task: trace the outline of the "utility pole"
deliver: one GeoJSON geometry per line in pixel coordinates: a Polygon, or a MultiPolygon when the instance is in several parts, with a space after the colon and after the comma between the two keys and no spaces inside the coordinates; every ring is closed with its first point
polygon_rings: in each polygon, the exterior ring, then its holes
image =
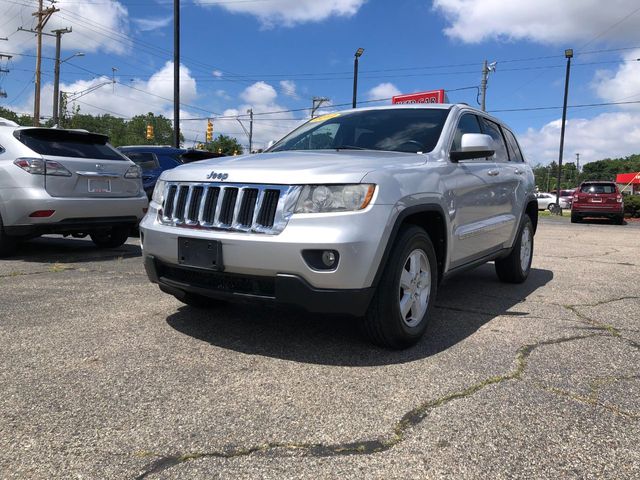
{"type": "Polygon", "coordinates": [[[576,153],[576,184],[579,180],[580,170],[580,153],[576,153]]]}
{"type": "Polygon", "coordinates": [[[489,72],[495,72],[496,68],[497,62],[488,63],[485,59],[483,66],[482,73],[481,88],[480,86],[481,94],[481,107],[482,111],[486,111],[486,95],[488,79],[489,72]]]}
{"type": "Polygon", "coordinates": [[[58,125],[59,119],[58,113],[59,111],[59,96],[60,67],[61,41],[61,36],[66,33],[69,33],[73,30],[70,28],[53,30],[56,36],[56,52],[55,57],[54,80],[53,107],[53,121],[54,125],[58,125]]]}
{"type": "Polygon", "coordinates": [[[174,83],[174,131],[173,146],[178,149],[180,145],[180,92],[180,0],[174,0],[174,83]]]}
{"type": "Polygon", "coordinates": [[[251,107],[248,111],[250,117],[249,136],[249,154],[253,153],[252,152],[252,146],[253,126],[253,111],[251,107]]]}
{"type": "Polygon", "coordinates": [[[42,40],[43,30],[51,15],[60,10],[52,6],[43,10],[43,0],[39,0],[38,11],[31,14],[38,17],[38,22],[35,29],[37,37],[36,67],[35,78],[34,111],[34,116],[33,120],[34,126],[39,126],[40,114],[40,101],[41,79],[41,67],[42,45],[42,40]]]}
{"type": "Polygon", "coordinates": [[[573,56],[573,50],[568,48],[565,52],[565,58],[567,58],[565,82],[564,96],[561,129],[559,156],[557,181],[556,196],[556,203],[559,207],[560,190],[561,186],[561,177],[563,156],[564,140],[565,130],[568,93],[570,74],[571,59],[573,56]]]}
{"type": "Polygon", "coordinates": [[[315,115],[315,113],[320,107],[323,103],[330,101],[330,99],[326,97],[313,97],[312,101],[311,118],[313,119],[315,115]]]}
{"type": "MultiPolygon", "coordinates": [[[[8,62],[13,57],[10,55],[0,54],[0,61],[6,58],[8,62]]],[[[0,89],[0,98],[7,98],[7,94],[6,91],[1,88],[0,89]]],[[[9,69],[6,69],[0,68],[0,75],[4,73],[9,73],[9,69]]]]}

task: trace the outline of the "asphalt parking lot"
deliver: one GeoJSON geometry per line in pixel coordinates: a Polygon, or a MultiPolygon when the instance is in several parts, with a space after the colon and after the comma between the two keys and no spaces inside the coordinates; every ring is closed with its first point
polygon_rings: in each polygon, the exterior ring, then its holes
{"type": "Polygon", "coordinates": [[[97,251],[88,240],[55,238],[31,240],[12,259],[0,260],[0,478],[417,478],[640,478],[640,231],[639,226],[578,225],[544,219],[537,232],[532,274],[524,285],[499,284],[490,264],[442,284],[427,337],[413,349],[394,353],[369,346],[348,318],[327,318],[252,306],[224,306],[208,311],[187,308],[149,283],[144,275],[137,238],[112,251],[97,251]]]}

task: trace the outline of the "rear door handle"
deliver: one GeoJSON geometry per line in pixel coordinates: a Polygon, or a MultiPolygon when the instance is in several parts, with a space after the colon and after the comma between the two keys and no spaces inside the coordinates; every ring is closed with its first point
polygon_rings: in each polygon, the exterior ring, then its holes
{"type": "Polygon", "coordinates": [[[499,175],[499,170],[490,170],[486,173],[490,176],[495,176],[499,175]]]}

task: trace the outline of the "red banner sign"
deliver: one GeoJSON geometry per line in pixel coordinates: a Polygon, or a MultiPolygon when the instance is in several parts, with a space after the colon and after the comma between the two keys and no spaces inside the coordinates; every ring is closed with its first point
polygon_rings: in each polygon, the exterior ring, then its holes
{"type": "Polygon", "coordinates": [[[406,104],[429,103],[445,103],[446,98],[444,89],[421,92],[410,94],[400,95],[392,97],[392,104],[406,104]]]}

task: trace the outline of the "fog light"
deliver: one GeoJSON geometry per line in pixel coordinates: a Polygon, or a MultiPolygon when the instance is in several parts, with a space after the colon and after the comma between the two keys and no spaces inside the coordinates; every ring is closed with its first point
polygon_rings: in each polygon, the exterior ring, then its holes
{"type": "Polygon", "coordinates": [[[333,251],[332,251],[326,250],[328,251],[323,251],[322,256],[322,261],[325,266],[329,268],[333,267],[335,263],[336,259],[336,257],[333,251]]]}

